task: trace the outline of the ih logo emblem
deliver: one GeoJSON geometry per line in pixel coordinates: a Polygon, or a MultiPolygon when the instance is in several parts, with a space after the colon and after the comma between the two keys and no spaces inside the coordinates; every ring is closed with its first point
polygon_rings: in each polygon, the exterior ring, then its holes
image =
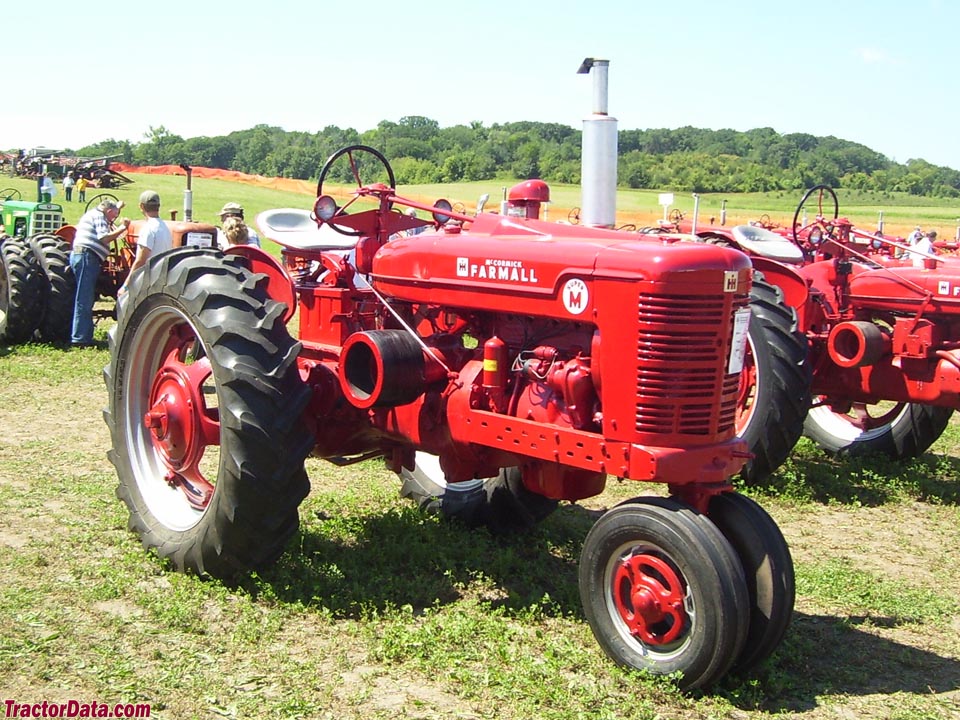
{"type": "Polygon", "coordinates": [[[465,257],[458,257],[457,262],[456,273],[458,277],[469,277],[469,259],[465,257]]]}
{"type": "Polygon", "coordinates": [[[724,292],[729,293],[736,292],[738,288],[738,271],[725,271],[724,280],[724,292]]]}
{"type": "Polygon", "coordinates": [[[589,298],[589,292],[586,283],[580,279],[574,278],[566,282],[562,290],[562,298],[564,306],[569,313],[573,315],[578,315],[584,312],[588,304],[589,298]]]}

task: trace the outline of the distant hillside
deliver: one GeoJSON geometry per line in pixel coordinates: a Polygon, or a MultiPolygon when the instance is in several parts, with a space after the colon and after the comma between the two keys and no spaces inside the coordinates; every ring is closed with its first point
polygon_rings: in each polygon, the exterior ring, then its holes
{"type": "MultiPolygon", "coordinates": [[[[264,125],[222,136],[183,139],[161,127],[152,128],[142,143],[108,140],[74,151],[88,157],[120,153],[123,161],[135,165],[192,164],[277,177],[315,179],[326,158],[344,145],[360,143],[377,148],[392,162],[399,185],[486,180],[504,176],[580,184],[581,131],[558,123],[516,122],[486,126],[480,123],[441,128],[435,120],[413,115],[397,122],[383,121],[374,129],[362,133],[330,125],[317,133],[291,132],[264,125]]],[[[918,160],[897,163],[862,145],[833,137],[820,137],[799,133],[781,135],[769,127],[744,131],[686,128],[619,131],[619,181],[621,186],[696,192],[743,192],[803,189],[820,183],[845,188],[941,197],[960,197],[960,171],[918,160]]]]}

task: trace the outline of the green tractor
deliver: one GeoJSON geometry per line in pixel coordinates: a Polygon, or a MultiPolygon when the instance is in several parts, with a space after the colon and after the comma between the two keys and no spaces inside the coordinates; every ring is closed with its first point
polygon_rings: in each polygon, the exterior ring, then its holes
{"type": "Polygon", "coordinates": [[[0,310],[0,343],[12,344],[34,340],[57,343],[69,342],[73,307],[74,281],[69,262],[69,244],[57,234],[63,226],[63,207],[52,202],[49,196],[38,193],[38,201],[24,201],[16,188],[0,191],[0,310]]]}
{"type": "Polygon", "coordinates": [[[21,200],[19,191],[0,190],[0,207],[2,207],[2,223],[5,233],[13,238],[24,239],[40,234],[55,234],[63,225],[63,209],[61,205],[52,202],[47,195],[40,196],[37,202],[21,200]]]}

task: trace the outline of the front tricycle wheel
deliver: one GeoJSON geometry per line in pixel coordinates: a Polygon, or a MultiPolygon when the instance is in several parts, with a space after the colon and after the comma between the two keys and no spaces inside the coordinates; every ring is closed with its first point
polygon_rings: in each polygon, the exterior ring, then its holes
{"type": "Polygon", "coordinates": [[[688,690],[709,685],[726,673],[741,653],[750,623],[748,593],[742,565],[730,543],[707,517],[676,501],[665,499],[639,498],[617,506],[603,515],[588,533],[582,551],[579,572],[580,595],[587,619],[600,646],[616,663],[660,675],[680,674],[679,686],[688,690]]]}
{"type": "Polygon", "coordinates": [[[297,507],[309,489],[303,463],[313,441],[298,418],[310,395],[295,366],[299,344],[291,339],[282,322],[283,306],[267,297],[262,282],[245,269],[243,259],[206,250],[186,249],[158,255],[130,281],[128,293],[118,305],[118,324],[110,334],[111,360],[105,372],[109,403],[104,415],[113,439],[110,456],[119,477],[118,496],[129,508],[129,528],[139,535],[145,547],[153,548],[180,570],[226,578],[273,562],[298,526],[297,507]]]}

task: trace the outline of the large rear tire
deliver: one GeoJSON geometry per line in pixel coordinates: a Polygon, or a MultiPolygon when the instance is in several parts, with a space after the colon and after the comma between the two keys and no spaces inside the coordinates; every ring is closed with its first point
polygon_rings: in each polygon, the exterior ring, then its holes
{"type": "Polygon", "coordinates": [[[0,239],[0,342],[14,344],[25,342],[31,339],[38,327],[43,313],[43,284],[42,272],[28,246],[20,240],[3,235],[0,239]]]}
{"type": "Polygon", "coordinates": [[[839,455],[852,455],[883,454],[895,460],[903,460],[920,456],[943,434],[953,413],[953,409],[914,403],[900,403],[888,407],[856,405],[845,414],[825,402],[810,409],[805,424],[805,434],[826,452],[839,455]]]}
{"type": "Polygon", "coordinates": [[[265,283],[245,268],[243,259],[206,250],[183,249],[157,255],[130,281],[128,294],[118,303],[118,325],[110,332],[111,360],[104,372],[109,404],[104,414],[113,441],[109,456],[119,476],[118,497],[129,507],[129,528],[179,570],[226,578],[273,563],[298,527],[298,505],[310,489],[303,463],[314,441],[299,418],[311,394],[299,376],[296,360],[299,348],[281,320],[285,307],[266,296],[265,283]]]}
{"type": "Polygon", "coordinates": [[[40,341],[54,343],[69,343],[71,333],[75,294],[75,278],[69,262],[70,247],[65,241],[55,235],[44,234],[32,236],[29,240],[30,247],[37,262],[42,270],[43,304],[43,313],[37,333],[40,341]]]}
{"type": "Polygon", "coordinates": [[[781,289],[767,282],[761,272],[755,270],[751,298],[751,317],[748,335],[748,350],[742,375],[736,432],[747,444],[754,457],[744,466],[740,476],[745,483],[752,485],[762,482],[787,459],[803,433],[806,414],[810,405],[812,378],[805,336],[798,331],[795,310],[785,303],[781,289]]]}

